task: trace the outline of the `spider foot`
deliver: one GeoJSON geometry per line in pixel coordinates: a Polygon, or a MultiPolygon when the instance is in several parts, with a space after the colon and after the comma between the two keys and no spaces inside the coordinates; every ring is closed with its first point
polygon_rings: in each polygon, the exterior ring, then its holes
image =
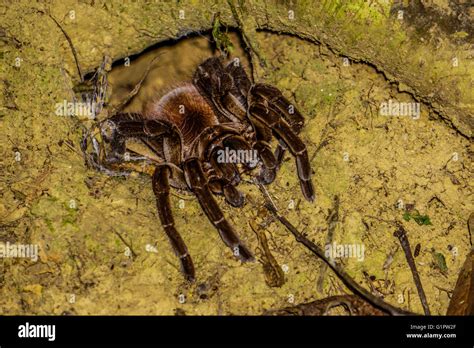
{"type": "Polygon", "coordinates": [[[245,202],[245,197],[243,193],[238,190],[232,185],[225,185],[223,188],[223,192],[227,202],[234,207],[242,207],[245,202]]]}
{"type": "Polygon", "coordinates": [[[195,271],[193,263],[191,257],[187,254],[180,256],[181,270],[185,277],[187,281],[192,282],[196,281],[195,280],[195,271]]]}
{"type": "Polygon", "coordinates": [[[263,166],[260,172],[256,178],[258,183],[260,183],[264,185],[268,185],[274,181],[276,176],[276,171],[275,169],[271,169],[263,166]]]}

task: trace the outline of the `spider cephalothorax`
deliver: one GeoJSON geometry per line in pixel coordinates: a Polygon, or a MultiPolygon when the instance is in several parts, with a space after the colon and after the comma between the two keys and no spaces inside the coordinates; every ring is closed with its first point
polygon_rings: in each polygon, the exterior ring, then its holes
{"type": "Polygon", "coordinates": [[[259,174],[255,177],[261,183],[270,184],[287,148],[296,159],[297,172],[304,197],[310,201],[314,201],[314,191],[311,179],[311,170],[305,145],[297,135],[303,126],[304,119],[294,106],[289,103],[277,88],[266,84],[252,84],[238,60],[234,60],[224,65],[223,59],[214,57],[208,59],[198,66],[191,83],[182,84],[155,101],[148,103],[141,114],[118,114],[101,123],[101,134],[107,145],[108,150],[101,149],[93,162],[100,168],[124,168],[124,162],[143,161],[153,168],[152,181],[160,220],[174,250],[179,257],[184,274],[188,280],[194,280],[195,274],[193,263],[183,240],[175,228],[169,198],[170,186],[192,192],[197,198],[203,210],[226,244],[232,249],[235,256],[244,261],[253,259],[251,252],[245,247],[237,236],[232,226],[228,223],[212,194],[222,194],[228,203],[236,207],[242,206],[245,197],[236,189],[243,171],[251,173],[258,164],[259,174]],[[270,143],[274,136],[279,142],[274,153],[271,148],[270,143]],[[129,157],[130,152],[141,156],[129,157]]]}

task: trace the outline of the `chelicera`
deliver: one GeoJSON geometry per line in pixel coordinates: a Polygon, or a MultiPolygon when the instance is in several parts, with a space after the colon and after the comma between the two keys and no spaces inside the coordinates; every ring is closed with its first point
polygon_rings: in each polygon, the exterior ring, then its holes
{"type": "Polygon", "coordinates": [[[182,270],[188,282],[195,279],[194,265],[185,243],[175,227],[170,200],[170,187],[191,192],[197,199],[203,211],[236,257],[243,261],[253,260],[252,254],[239,238],[231,224],[227,221],[213,195],[223,195],[230,206],[241,207],[244,203],[244,195],[236,188],[244,172],[254,175],[256,181],[267,185],[272,183],[287,148],[295,158],[297,173],[303,195],[309,201],[314,201],[314,190],[311,179],[311,170],[306,147],[298,135],[303,126],[304,119],[300,112],[286,99],[278,89],[268,84],[252,83],[237,58],[228,62],[221,57],[211,57],[198,66],[190,83],[183,83],[159,98],[146,104],[141,113],[119,113],[99,124],[102,141],[100,145],[96,138],[92,138],[95,152],[89,155],[89,163],[110,173],[135,169],[149,172],[152,176],[152,185],[156,200],[159,218],[175,252],[180,260],[182,270]],[[230,153],[257,154],[257,160],[252,156],[221,156],[230,153]],[[278,141],[274,152],[270,145],[274,136],[278,141]]]}

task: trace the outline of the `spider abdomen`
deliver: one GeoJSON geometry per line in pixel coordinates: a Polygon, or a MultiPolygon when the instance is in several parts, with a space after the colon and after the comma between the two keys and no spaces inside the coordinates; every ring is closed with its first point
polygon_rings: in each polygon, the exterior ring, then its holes
{"type": "Polygon", "coordinates": [[[159,99],[158,101],[152,102],[147,106],[144,113],[144,117],[150,119],[164,120],[177,126],[182,135],[183,145],[186,149],[202,132],[202,131],[208,127],[219,124],[219,122],[213,110],[208,104],[198,91],[194,85],[186,83],[172,90],[159,99]]]}

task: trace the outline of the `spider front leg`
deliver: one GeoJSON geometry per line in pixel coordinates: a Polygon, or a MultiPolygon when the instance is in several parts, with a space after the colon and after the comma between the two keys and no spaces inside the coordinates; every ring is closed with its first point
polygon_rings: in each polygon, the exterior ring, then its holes
{"type": "Polygon", "coordinates": [[[210,189],[212,193],[224,196],[227,203],[234,207],[242,207],[245,202],[245,197],[240,191],[235,188],[235,186],[226,179],[222,178],[210,178],[208,183],[210,189]]]}
{"type": "Polygon", "coordinates": [[[238,129],[229,128],[229,123],[208,128],[205,132],[204,131],[196,141],[192,157],[198,158],[202,164],[202,168],[208,181],[209,187],[212,193],[224,195],[227,202],[234,207],[241,207],[245,201],[244,195],[235,187],[241,180],[239,168],[235,163],[239,163],[248,169],[253,169],[257,164],[256,158],[248,157],[245,154],[251,154],[252,148],[245,138],[239,135],[238,129]],[[235,158],[235,162],[229,158],[226,158],[227,150],[234,151],[235,158]],[[244,157],[239,156],[244,153],[244,157]]]}
{"type": "Polygon", "coordinates": [[[237,167],[235,164],[225,162],[221,155],[225,153],[225,149],[229,149],[234,151],[249,155],[249,157],[239,158],[239,163],[249,170],[251,170],[257,166],[258,162],[257,156],[252,156],[252,148],[245,138],[241,136],[233,134],[225,134],[210,151],[210,155],[202,154],[205,156],[199,157],[206,162],[204,163],[209,163],[212,169],[214,175],[208,176],[209,185],[213,193],[222,194],[225,196],[227,202],[234,207],[241,207],[245,201],[245,197],[243,193],[237,190],[235,186],[240,182],[232,180],[232,176],[226,175],[225,171],[228,166],[230,166],[238,172],[237,167]]]}
{"type": "Polygon", "coordinates": [[[253,144],[253,149],[257,151],[262,164],[260,172],[257,177],[257,180],[261,183],[267,185],[273,182],[276,176],[277,167],[278,165],[277,160],[271,149],[269,142],[270,142],[273,136],[271,131],[268,126],[267,126],[257,118],[250,114],[249,113],[248,117],[252,126],[255,136],[255,140],[253,144]]]}
{"type": "MultiPolygon", "coordinates": [[[[304,124],[304,118],[294,105],[292,104],[284,97],[279,89],[271,85],[259,83],[252,88],[252,92],[253,98],[257,97],[265,101],[265,103],[273,105],[278,109],[279,113],[289,125],[295,134],[299,134],[304,124]]],[[[279,140],[274,155],[276,159],[278,166],[282,163],[287,146],[284,141],[279,140]]]]}
{"type": "MultiPolygon", "coordinates": [[[[252,84],[245,71],[239,61],[234,61],[229,62],[224,69],[232,76],[235,85],[231,92],[238,100],[242,101],[243,105],[247,108],[247,99],[251,90],[253,95],[266,100],[268,103],[273,104],[278,108],[285,119],[289,124],[292,130],[298,135],[304,124],[304,118],[301,114],[281,93],[277,88],[266,84],[257,84],[252,87],[252,84]]],[[[276,161],[275,173],[283,160],[286,148],[287,148],[284,142],[280,141],[279,142],[273,156],[276,161]]],[[[261,175],[262,177],[265,173],[268,178],[272,171],[271,169],[261,175]]],[[[251,120],[255,128],[255,121],[251,120]]],[[[271,132],[268,128],[265,132],[271,132]]],[[[260,124],[259,128],[265,127],[260,124]]],[[[268,138],[266,142],[271,141],[268,138]]]]}
{"type": "Polygon", "coordinates": [[[256,101],[259,100],[265,103],[273,106],[278,111],[280,116],[286,121],[291,128],[294,133],[299,134],[304,125],[304,118],[294,105],[293,105],[284,97],[279,89],[273,86],[267,84],[257,83],[251,90],[251,98],[256,101]]]}
{"type": "Polygon", "coordinates": [[[110,176],[127,176],[134,172],[146,173],[152,175],[154,171],[154,167],[148,160],[148,158],[141,156],[126,156],[126,151],[123,143],[114,140],[114,141],[110,143],[110,151],[106,150],[105,142],[99,142],[95,136],[89,133],[85,133],[81,142],[81,148],[87,166],[93,168],[110,176]],[[92,147],[92,152],[88,152],[90,144],[92,147]]]}
{"type": "Polygon", "coordinates": [[[314,190],[311,178],[311,167],[309,161],[307,150],[305,145],[297,135],[297,133],[301,128],[302,124],[298,123],[293,117],[293,127],[288,124],[284,119],[284,115],[288,116],[283,107],[287,102],[276,88],[269,89],[267,85],[256,85],[256,91],[252,90],[249,94],[249,114],[270,128],[279,140],[284,142],[296,160],[297,171],[300,182],[300,186],[303,194],[308,201],[314,201],[314,190]],[[276,93],[276,95],[272,98],[262,96],[261,89],[267,92],[276,93]]]}
{"type": "Polygon", "coordinates": [[[169,181],[170,169],[165,165],[156,167],[152,180],[153,190],[156,198],[156,202],[160,220],[163,227],[177,256],[179,257],[181,264],[182,271],[188,281],[195,281],[195,272],[193,263],[186,246],[178,231],[176,230],[169,197],[170,189],[169,181]]]}
{"type": "Polygon", "coordinates": [[[273,154],[270,146],[267,142],[259,140],[254,144],[254,148],[258,153],[261,160],[263,164],[260,172],[257,178],[260,182],[267,185],[273,182],[276,176],[277,168],[278,164],[274,154],[273,154]]]}
{"type": "Polygon", "coordinates": [[[209,185],[199,161],[197,158],[190,158],[184,162],[184,170],[186,181],[190,189],[196,196],[203,210],[210,221],[218,231],[224,243],[232,249],[234,255],[242,261],[252,261],[253,257],[251,253],[240,240],[232,227],[225,218],[210,190],[209,185]]]}

